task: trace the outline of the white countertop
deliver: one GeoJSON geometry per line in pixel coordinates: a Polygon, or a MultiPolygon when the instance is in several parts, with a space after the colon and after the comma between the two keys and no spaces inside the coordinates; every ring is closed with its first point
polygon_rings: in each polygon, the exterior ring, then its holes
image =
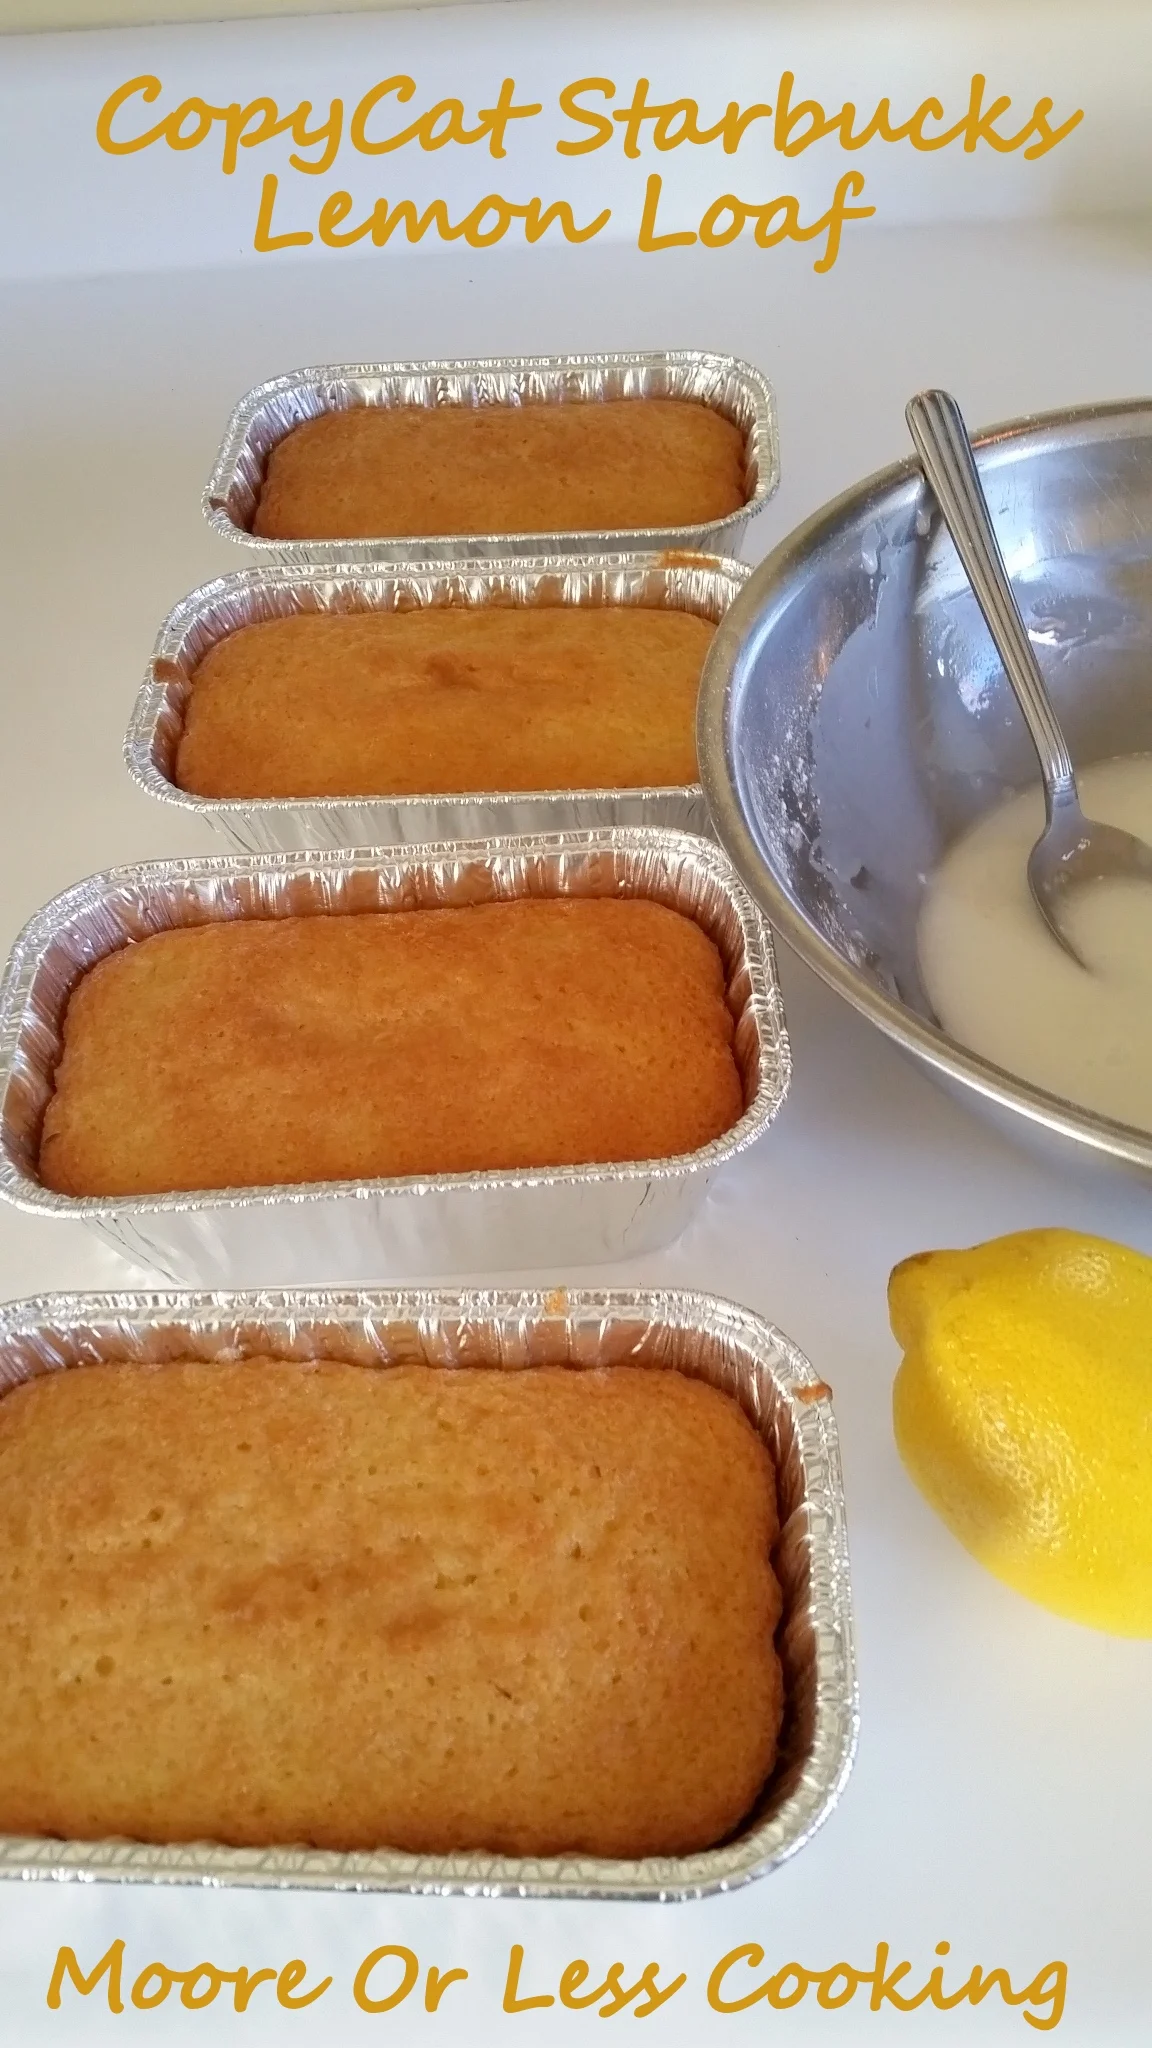
{"type": "MultiPolygon", "coordinates": [[[[897,1357],[884,1314],[887,1271],[906,1253],[1059,1222],[1152,1248],[1149,1189],[1071,1157],[1060,1174],[988,1132],[787,957],[781,961],[795,1061],[793,1092],[774,1131],[720,1176],[700,1221],[671,1249],[579,1279],[701,1286],[746,1302],[785,1327],[834,1387],[848,1499],[862,1702],[860,1757],[842,1803],[817,1839],[774,1877],[729,1897],[673,1908],[9,1884],[0,1897],[0,1984],[13,2042],[190,2041],[221,2021],[167,2005],[114,2019],[95,1997],[44,2004],[58,1945],[72,1944],[86,1969],[121,1935],[128,1979],[151,1961],[257,1966],[299,1955],[334,1986],[309,2009],[291,2015],[258,1993],[239,2029],[252,2042],[360,2040],[552,2043],[595,2032],[594,2013],[500,2010],[509,1944],[524,1944],[527,1989],[550,1990],[571,1958],[688,1971],[688,1986],[649,2020],[646,2036],[668,2045],[752,2039],[785,2025],[789,2041],[1025,2040],[1023,2014],[992,1998],[950,2016],[867,2011],[865,1990],[836,2018],[807,1998],[784,2022],[761,2006],[733,2018],[709,2010],[703,1986],[717,1957],[742,1942],[760,1942],[772,1964],[871,1966],[880,1940],[924,1983],[939,1941],[951,1942],[949,1988],[976,1963],[1007,1968],[1018,1988],[1055,1957],[1069,1965],[1062,2043],[1119,2044],[1147,2040],[1146,1907],[1152,1884],[1152,1644],[1111,1640],[1049,1617],[996,1584],[961,1551],[909,1486],[892,1447],[888,1399],[897,1357]],[[351,2004],[350,1982],[363,1955],[387,1941],[472,1973],[431,2019],[419,1996],[373,2020],[351,2004]]],[[[300,362],[663,345],[732,349],[764,366],[778,391],[784,483],[750,539],[756,556],[835,490],[906,450],[903,400],[929,381],[954,387],[973,424],[1070,403],[1133,395],[1148,384],[1152,322],[1152,237],[1142,228],[1032,226],[877,230],[846,245],[832,274],[814,277],[805,250],[681,252],[654,260],[618,244],[575,250],[419,251],[310,272],[298,265],[10,286],[2,311],[3,692],[0,698],[0,947],[44,899],[82,874],[125,859],[221,848],[206,828],[148,805],[122,771],[120,740],[156,627],[169,605],[204,577],[245,561],[204,527],[197,503],[229,407],[250,383],[300,362]]],[[[135,1277],[80,1228],[0,1211],[0,1296],[128,1283],[135,1277]]]]}

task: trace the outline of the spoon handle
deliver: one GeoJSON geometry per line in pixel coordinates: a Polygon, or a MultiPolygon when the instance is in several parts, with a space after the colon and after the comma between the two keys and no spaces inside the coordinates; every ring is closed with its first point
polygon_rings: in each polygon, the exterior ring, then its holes
{"type": "Polygon", "coordinates": [[[923,468],[1026,721],[1040,761],[1049,821],[1055,808],[1070,799],[1077,800],[1073,765],[1007,575],[962,416],[954,399],[944,390],[928,390],[915,395],[906,407],[906,419],[923,468]]]}

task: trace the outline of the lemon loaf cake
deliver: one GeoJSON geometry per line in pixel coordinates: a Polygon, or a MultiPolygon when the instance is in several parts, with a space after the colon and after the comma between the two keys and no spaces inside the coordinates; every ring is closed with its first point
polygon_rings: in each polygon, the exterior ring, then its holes
{"type": "Polygon", "coordinates": [[[301,613],[244,627],[217,643],[197,666],[178,747],[175,780],[184,790],[215,798],[307,798],[690,784],[697,780],[694,726],[699,677],[714,630],[712,623],[688,612],[627,606],[531,606],[509,608],[452,606],[349,614],[301,613]]]}
{"type": "Polygon", "coordinates": [[[633,1857],[698,1851],[724,1838],[751,1808],[772,1768],[782,1710],[782,1676],[772,1642],[782,1603],[769,1558],[777,1527],[774,1477],[767,1449],[729,1397],[678,1372],[644,1368],[435,1369],[253,1359],[85,1366],[33,1379],[0,1401],[0,1832],[370,1850],[633,1857]]]}
{"type": "Polygon", "coordinates": [[[288,540],[326,540],[662,528],[702,524],[735,512],[746,502],[744,437],[735,423],[703,404],[679,399],[639,398],[516,405],[362,406],[322,414],[290,430],[270,453],[251,530],[260,537],[288,540]]]}
{"type": "Polygon", "coordinates": [[[163,931],[105,957],[80,980],[68,1001],[60,1060],[42,1128],[39,1171],[46,1186],[70,1194],[139,1194],[644,1159],[692,1151],[731,1127],[744,1110],[723,967],[716,945],[693,920],[651,900],[569,897],[385,913],[231,920],[163,931]]]}

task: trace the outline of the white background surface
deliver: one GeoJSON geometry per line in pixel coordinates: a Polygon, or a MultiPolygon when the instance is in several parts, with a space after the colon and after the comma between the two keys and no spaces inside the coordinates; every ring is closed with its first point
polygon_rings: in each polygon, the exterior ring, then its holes
{"type": "MultiPolygon", "coordinates": [[[[598,2033],[594,2012],[501,2013],[508,1946],[523,1942],[531,1991],[552,1990],[570,1958],[688,1970],[689,1985],[644,2025],[656,2042],[1029,2040],[1020,2009],[870,2014],[863,1990],[847,2010],[715,2015],[703,2000],[708,1970],[738,1942],[759,1941],[770,1962],[869,1967],[881,1939],[925,1981],[938,1941],[951,1942],[950,1986],[975,1963],[1008,1968],[1018,1986],[1058,1956],[1070,1969],[1061,2043],[1135,2043],[1148,2040],[1147,1904],[1152,1876],[1152,1645],[1111,1640],[1046,1617],[982,1574],[934,1520],[904,1478],[890,1441],[889,1394],[896,1358],[883,1303],[889,1267],[908,1252],[1038,1224],[1066,1223],[1152,1249],[1149,1190],[1076,1158],[1054,1174],[944,1097],[794,963],[782,961],[796,1072],[791,1099],[766,1142],[722,1174],[701,1220],[668,1252],[565,1279],[704,1286],[764,1310],[798,1341],[834,1387],[848,1495],[862,1700],[860,1758],[841,1805],[817,1840],[773,1878],[729,1897],[681,1907],[610,1907],[8,1884],[0,1893],[0,2004],[13,2042],[193,2041],[217,2032],[257,2042],[570,2042],[598,2033]],[[44,2004],[58,1944],[72,1944],[88,1968],[116,1935],[127,1941],[126,1978],[152,1960],[257,1967],[298,1955],[335,1984],[313,2008],[288,2015],[259,1992],[243,2020],[225,2007],[111,2014],[67,1991],[59,2013],[44,2004]],[[472,1974],[431,2018],[414,1998],[379,2019],[356,2010],[349,1986],[364,1953],[389,1940],[472,1974]]],[[[45,898],[83,873],[120,860],[220,847],[206,830],[149,806],[121,770],[120,740],[156,626],[170,604],[205,576],[244,561],[202,525],[197,499],[230,404],[251,382],[305,361],[664,345],[734,349],[767,369],[779,396],[784,484],[750,539],[755,556],[837,489],[904,450],[903,400],[927,381],[952,385],[973,423],[1146,389],[1152,324],[1152,240],[1138,222],[1109,228],[1034,222],[875,230],[848,242],[833,274],[814,278],[803,250],[678,252],[656,259],[607,243],[577,250],[420,251],[323,265],[299,261],[9,286],[4,296],[0,387],[3,673],[0,707],[0,947],[45,898]]],[[[130,1283],[134,1276],[80,1228],[0,1212],[0,1296],[130,1283]]]]}
{"type": "MultiPolygon", "coordinates": [[[[110,26],[227,20],[363,12],[380,12],[389,7],[414,4],[412,0],[0,0],[0,32],[101,29],[110,26]]],[[[448,4],[448,0],[413,0],[416,6],[448,4]]],[[[483,4],[483,0],[468,0],[468,4],[483,4]]]]}

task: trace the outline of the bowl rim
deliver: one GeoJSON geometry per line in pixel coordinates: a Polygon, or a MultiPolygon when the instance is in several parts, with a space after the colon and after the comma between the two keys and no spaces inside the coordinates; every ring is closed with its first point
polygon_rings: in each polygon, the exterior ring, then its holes
{"type": "MultiPolygon", "coordinates": [[[[745,885],[780,937],[825,983],[894,1042],[942,1076],[1060,1136],[1147,1171],[1152,1171],[1152,1133],[1090,1111],[1033,1085],[958,1043],[940,1028],[876,987],[817,930],[781,885],[748,827],[737,797],[728,759],[729,711],[737,664],[754,624],[761,630],[786,608],[794,575],[815,549],[848,520],[866,516],[869,506],[915,496],[924,486],[917,457],[911,455],[874,472],[828,502],[791,531],[760,563],[719,624],[703,670],[698,705],[697,742],[701,780],[714,831],[745,885]]],[[[1112,440],[1135,428],[1137,438],[1152,436],[1151,398],[1113,401],[1024,416],[983,429],[972,437],[983,469],[995,469],[1025,446],[1029,453],[1112,440]]]]}

